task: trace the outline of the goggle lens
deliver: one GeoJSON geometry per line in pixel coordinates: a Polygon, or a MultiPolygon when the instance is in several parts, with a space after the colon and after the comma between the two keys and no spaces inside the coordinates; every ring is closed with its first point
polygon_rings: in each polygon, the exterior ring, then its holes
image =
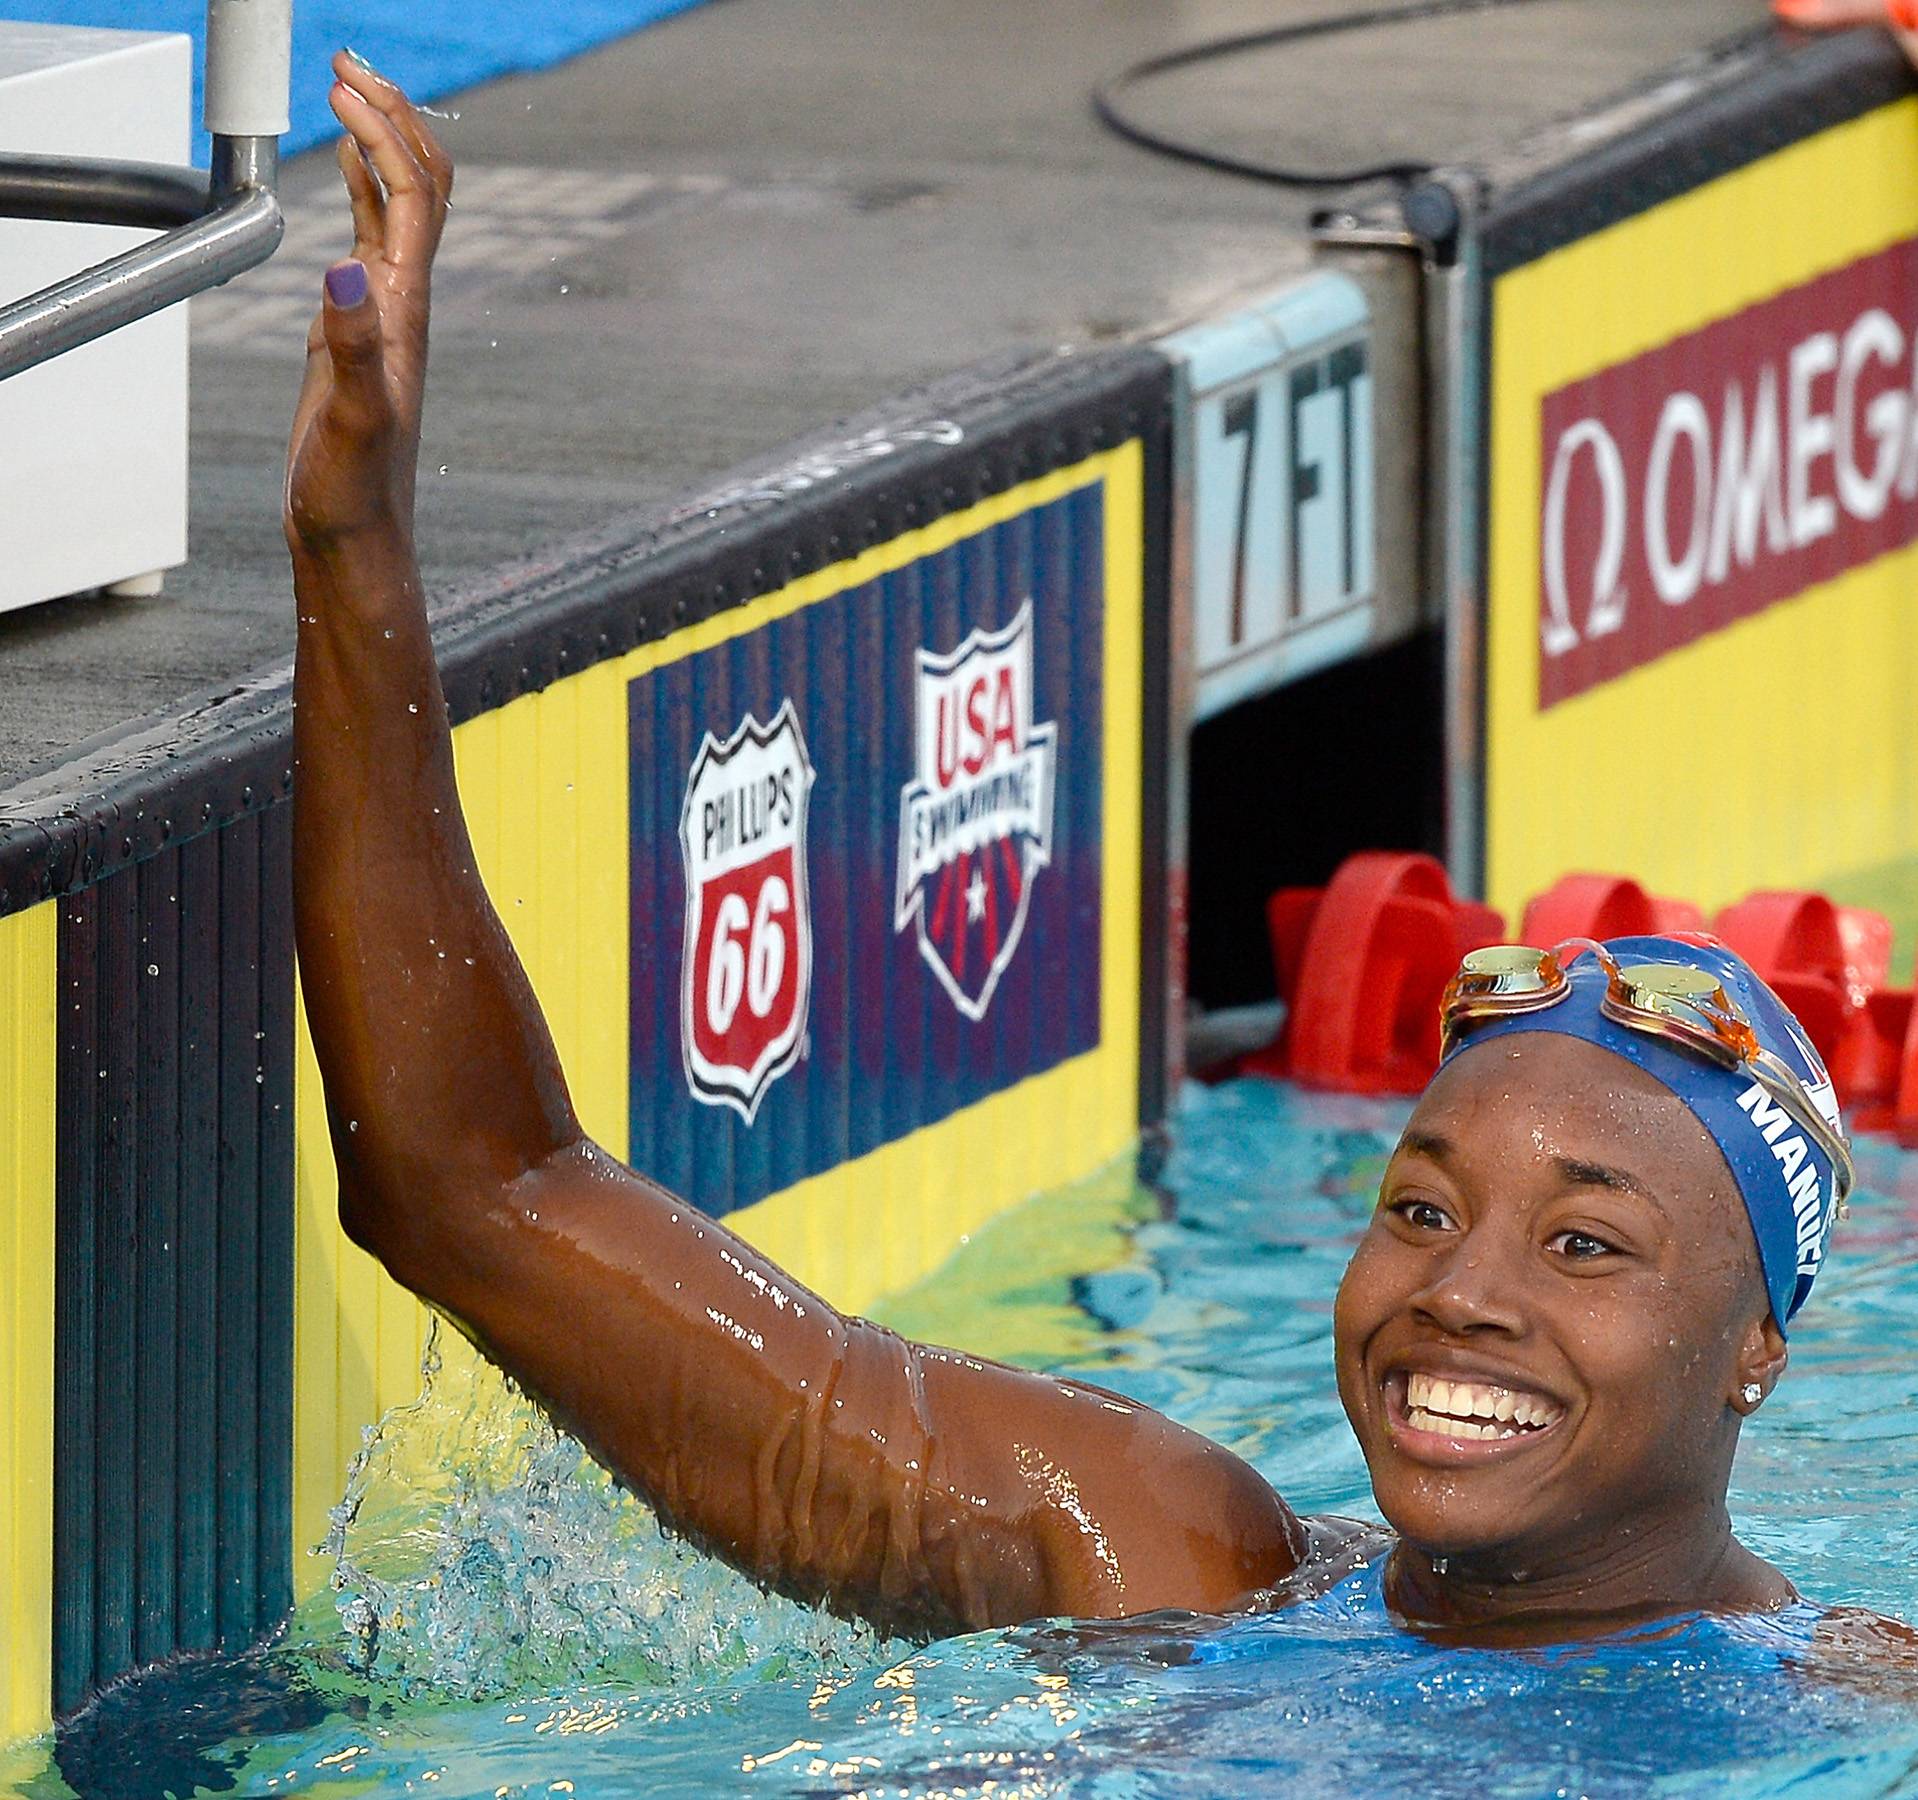
{"type": "Polygon", "coordinates": [[[1843,1134],[1818,1112],[1798,1074],[1762,1048],[1755,1029],[1715,975],[1691,964],[1648,963],[1619,966],[1600,943],[1574,938],[1547,952],[1530,946],[1497,945],[1468,952],[1441,1000],[1442,1041],[1448,1051],[1457,1034],[1480,1021],[1547,1008],[1565,997],[1572,987],[1566,966],[1583,951],[1591,951],[1606,971],[1607,985],[1600,1002],[1603,1013],[1627,1027],[1675,1042],[1727,1068],[1747,1067],[1802,1122],[1833,1159],[1840,1199],[1851,1186],[1852,1166],[1843,1134]]]}
{"type": "Polygon", "coordinates": [[[1459,972],[1462,990],[1473,992],[1512,993],[1538,992],[1558,984],[1561,973],[1556,957],[1550,952],[1524,946],[1500,945],[1473,950],[1464,957],[1459,972]]]}
{"type": "Polygon", "coordinates": [[[1684,1039],[1727,1064],[1751,1062],[1759,1049],[1756,1032],[1713,974],[1696,966],[1660,963],[1623,966],[1611,972],[1604,1010],[1620,1021],[1684,1039]]]}
{"type": "Polygon", "coordinates": [[[1448,1039],[1457,1027],[1477,1019],[1549,1007],[1569,990],[1569,981],[1555,953],[1526,946],[1500,945],[1469,951],[1449,983],[1441,1000],[1442,1028],[1448,1039]]]}

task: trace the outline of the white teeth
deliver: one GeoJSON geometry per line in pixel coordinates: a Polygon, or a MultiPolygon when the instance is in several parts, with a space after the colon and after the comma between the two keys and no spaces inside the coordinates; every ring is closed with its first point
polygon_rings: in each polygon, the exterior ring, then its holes
{"type": "Polygon", "coordinates": [[[1463,1438],[1516,1436],[1522,1428],[1540,1429],[1555,1422],[1563,1409],[1543,1397],[1488,1384],[1449,1381],[1420,1373],[1408,1372],[1405,1401],[1408,1413],[1438,1422],[1431,1424],[1414,1421],[1418,1428],[1463,1438]],[[1476,1424],[1481,1420],[1496,1423],[1476,1424]]]}
{"type": "Polygon", "coordinates": [[[1413,1429],[1458,1439],[1476,1440],[1504,1435],[1517,1435],[1511,1432],[1501,1433],[1495,1425],[1482,1425],[1473,1420],[1453,1418],[1419,1409],[1413,1409],[1408,1416],[1413,1429]]]}

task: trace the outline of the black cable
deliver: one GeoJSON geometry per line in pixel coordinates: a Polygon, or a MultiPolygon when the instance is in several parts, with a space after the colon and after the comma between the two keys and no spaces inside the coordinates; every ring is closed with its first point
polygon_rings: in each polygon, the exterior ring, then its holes
{"type": "Polygon", "coordinates": [[[1408,0],[1362,12],[1317,18],[1209,40],[1139,61],[1096,85],[1090,98],[1096,117],[1116,135],[1150,151],[1217,171],[1279,185],[1311,188],[1348,186],[1379,179],[1410,183],[1431,173],[1435,165],[1414,161],[1392,162],[1341,170],[1313,171],[1262,163],[1162,135],[1128,117],[1119,107],[1119,96],[1140,82],[1158,75],[1251,50],[1354,31],[1533,3],[1537,0],[1408,0]]]}

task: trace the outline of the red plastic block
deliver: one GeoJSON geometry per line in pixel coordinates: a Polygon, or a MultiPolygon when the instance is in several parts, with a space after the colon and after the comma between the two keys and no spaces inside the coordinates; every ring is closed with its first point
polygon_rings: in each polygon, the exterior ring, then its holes
{"type": "Polygon", "coordinates": [[[1855,1003],[1863,1005],[1871,993],[1888,986],[1893,933],[1891,923],[1884,915],[1858,908],[1838,908],[1838,924],[1845,960],[1846,979],[1855,1003]]]}
{"type": "Polygon", "coordinates": [[[1882,916],[1855,909],[1840,909],[1840,933],[1847,957],[1846,974],[1856,1004],[1848,1027],[1830,1061],[1833,1080],[1857,1130],[1892,1132],[1904,1146],[1918,1148],[1918,1013],[1912,989],[1892,989],[1882,984],[1889,965],[1890,926],[1882,916]]]}
{"type": "Polygon", "coordinates": [[[1888,996],[1873,1004],[1888,967],[1891,927],[1885,918],[1859,909],[1839,909],[1826,896],[1800,892],[1762,892],[1724,910],[1714,923],[1719,934],[1750,963],[1798,1018],[1830,1067],[1841,1101],[1877,1107],[1889,1102],[1898,1084],[1893,1071],[1909,1034],[1909,1007],[1888,996]]]}
{"type": "Polygon", "coordinates": [[[1702,911],[1688,902],[1655,898],[1629,878],[1588,873],[1567,875],[1527,905],[1519,940],[1545,949],[1573,936],[1606,939],[1618,936],[1664,934],[1696,929],[1704,923],[1702,911]]]}
{"type": "Polygon", "coordinates": [[[1654,897],[1652,901],[1654,923],[1652,928],[1658,935],[1688,937],[1712,943],[1718,940],[1704,930],[1705,915],[1701,907],[1691,901],[1654,897]]]}
{"type": "Polygon", "coordinates": [[[1874,1124],[1868,1117],[1860,1121],[1868,1129],[1889,1129],[1904,1147],[1918,1149],[1918,1006],[1914,1006],[1912,990],[1883,990],[1871,996],[1873,1017],[1878,1019],[1882,1005],[1884,1025],[1894,1031],[1901,1024],[1899,1080],[1887,1120],[1874,1124]]]}
{"type": "Polygon", "coordinates": [[[1918,1144],[1918,1033],[1914,1033],[1913,995],[1910,990],[1879,989],[1871,993],[1829,1062],[1834,1083],[1849,1110],[1853,1126],[1860,1130],[1897,1131],[1903,1141],[1918,1144]]]}
{"type": "Polygon", "coordinates": [[[1310,925],[1326,890],[1322,888],[1288,888],[1275,891],[1267,902],[1267,922],[1279,998],[1290,1005],[1296,993],[1310,925]]]}
{"type": "Polygon", "coordinates": [[[1844,947],[1835,905],[1822,894],[1800,891],[1760,891],[1718,913],[1713,929],[1768,981],[1774,973],[1820,973],[1839,980],[1844,965],[1844,947]]]}
{"type": "Polygon", "coordinates": [[[1281,994],[1289,1001],[1286,1027],[1274,1049],[1245,1060],[1248,1071],[1281,1075],[1308,1086],[1364,1093],[1417,1093],[1438,1066],[1438,998],[1464,951],[1501,940],[1504,920],[1494,909],[1453,897],[1443,867],[1429,856],[1367,851],[1345,861],[1325,890],[1279,890],[1268,904],[1268,922],[1281,994]]]}

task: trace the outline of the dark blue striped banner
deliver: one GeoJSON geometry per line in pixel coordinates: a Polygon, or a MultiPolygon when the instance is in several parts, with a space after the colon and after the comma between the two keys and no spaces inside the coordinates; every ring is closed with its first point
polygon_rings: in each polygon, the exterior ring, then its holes
{"type": "Polygon", "coordinates": [[[941,551],[636,679],[630,684],[632,940],[631,1159],[635,1165],[715,1214],[743,1206],[865,1153],[1095,1047],[1100,1039],[1104,615],[1103,489],[1094,483],[987,528],[941,551]],[[779,1044],[798,1007],[804,1022],[785,1061],[779,1044]]]}

